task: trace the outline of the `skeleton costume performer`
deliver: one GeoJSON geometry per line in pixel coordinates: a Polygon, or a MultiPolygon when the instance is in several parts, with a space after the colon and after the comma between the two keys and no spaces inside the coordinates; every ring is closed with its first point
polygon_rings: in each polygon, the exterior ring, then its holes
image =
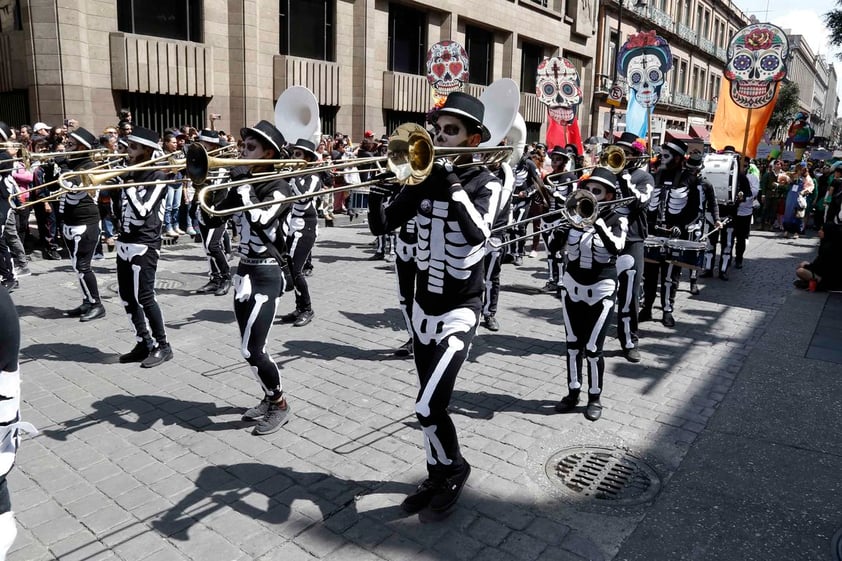
{"type": "MultiPolygon", "coordinates": [[[[71,260],[71,265],[77,275],[83,296],[82,305],[64,314],[70,317],[79,317],[80,321],[87,322],[105,315],[105,309],[100,299],[96,277],[91,268],[91,261],[95,251],[101,243],[101,222],[97,200],[97,192],[85,191],[70,191],[59,198],[59,213],[64,238],[71,260]]],[[[68,134],[67,148],[68,152],[90,150],[99,147],[98,142],[92,133],[80,127],[68,134]]],[[[86,154],[78,157],[63,159],[58,162],[63,172],[88,170],[96,166],[86,154]]],[[[74,186],[81,185],[81,177],[75,176],[68,181],[74,186]]]]}
{"type": "MultiPolygon", "coordinates": [[[[280,204],[239,212],[234,221],[239,231],[240,243],[237,249],[240,258],[234,278],[234,310],[241,337],[241,352],[261,386],[263,397],[259,404],[243,413],[243,421],[258,421],[252,434],[261,435],[273,433],[287,422],[289,409],[283,390],[279,368],[266,349],[266,343],[276,315],[278,300],[287,288],[287,279],[282,268],[288,268],[283,225],[292,205],[282,203],[283,199],[294,194],[291,185],[281,178],[237,185],[230,188],[225,200],[217,206],[218,211],[266,201],[276,201],[280,204]]],[[[285,143],[283,136],[272,124],[265,120],[252,127],[242,129],[240,134],[243,140],[241,155],[244,159],[279,159],[283,153],[282,147],[285,143]]],[[[231,170],[232,180],[248,180],[253,173],[272,169],[272,164],[264,166],[239,167],[231,170]]]]}
{"type": "MultiPolygon", "coordinates": [[[[493,203],[494,189],[489,184],[499,182],[485,167],[473,166],[457,169],[447,163],[437,163],[429,177],[420,185],[404,188],[387,208],[383,203],[384,196],[373,192],[369,199],[371,231],[376,235],[390,231],[414,218],[417,232],[416,269],[412,321],[414,355],[420,383],[415,409],[422,430],[427,458],[428,479],[423,482],[416,492],[405,499],[402,506],[406,512],[417,512],[429,506],[433,511],[445,511],[454,505],[470,472],[470,466],[460,453],[455,427],[447,410],[458,372],[466,358],[475,333],[482,303],[485,248],[496,209],[493,203]]],[[[431,115],[435,146],[476,146],[490,137],[488,131],[482,124],[484,109],[480,100],[467,94],[456,92],[449,95],[443,107],[431,115]]]]}
{"type": "Polygon", "coordinates": [[[621,197],[634,197],[635,201],[628,206],[619,208],[615,211],[628,219],[628,232],[625,245],[616,263],[619,283],[618,294],[618,306],[617,333],[624,356],[629,362],[640,362],[638,346],[638,318],[641,280],[644,267],[644,241],[647,235],[647,225],[646,208],[654,189],[654,177],[640,166],[644,147],[635,134],[626,131],[615,144],[624,150],[627,161],[626,166],[617,176],[621,197]]]}
{"type": "MultiPolygon", "coordinates": [[[[227,260],[225,249],[230,243],[227,227],[227,220],[209,215],[196,203],[194,209],[195,216],[199,226],[199,232],[209,267],[209,280],[207,284],[197,290],[198,293],[211,293],[217,296],[224,296],[229,292],[231,285],[230,267],[227,260]]],[[[213,130],[203,129],[195,141],[208,151],[216,149],[223,145],[218,132],[213,130]]],[[[219,168],[210,172],[206,185],[218,185],[228,180],[229,174],[227,168],[219,168]]],[[[224,191],[213,191],[209,203],[212,206],[221,202],[225,195],[224,191]]],[[[195,192],[196,201],[203,186],[198,186],[195,192]]],[[[187,153],[189,159],[191,151],[198,148],[188,147],[187,153]]]]}
{"type": "MultiPolygon", "coordinates": [[[[703,166],[703,158],[700,152],[696,151],[690,154],[685,165],[686,169],[695,175],[694,179],[699,190],[700,200],[700,212],[704,218],[696,223],[700,226],[693,230],[691,237],[694,241],[701,241],[710,232],[723,226],[720,218],[719,207],[713,185],[700,173],[703,166]]],[[[690,275],[690,295],[698,295],[700,291],[698,285],[699,270],[691,268],[690,275]]]]}
{"type": "Polygon", "coordinates": [[[9,197],[14,191],[16,184],[11,174],[13,167],[12,157],[4,150],[0,150],[0,280],[3,286],[13,291],[17,283],[16,274],[11,251],[5,240],[5,232],[6,224],[10,215],[13,211],[9,203],[9,197]]]}
{"type": "MultiPolygon", "coordinates": [[[[314,317],[309,289],[304,270],[309,259],[318,233],[318,216],[316,206],[317,194],[323,187],[320,174],[313,174],[293,178],[290,184],[293,195],[313,194],[314,197],[293,202],[290,210],[286,215],[283,225],[283,232],[291,259],[292,274],[295,291],[296,310],[282,317],[282,322],[291,323],[297,327],[307,325],[314,317]]],[[[312,162],[317,160],[314,143],[305,139],[299,139],[291,148],[293,159],[302,159],[312,162]]]]}
{"type": "MultiPolygon", "coordinates": [[[[567,261],[561,285],[566,338],[566,356],[568,379],[568,394],[556,406],[557,412],[570,412],[578,405],[582,386],[583,368],[587,364],[588,380],[588,404],[584,414],[589,420],[596,421],[601,417],[602,407],[600,399],[603,388],[604,369],[603,344],[615,303],[618,286],[617,256],[624,248],[628,231],[628,218],[613,211],[600,213],[594,224],[579,229],[566,225],[553,232],[554,242],[563,246],[567,261]]],[[[597,167],[590,176],[583,177],[579,189],[589,190],[598,202],[614,200],[620,193],[615,175],[607,168],[597,167]]]]}
{"type": "MultiPolygon", "coordinates": [[[[155,296],[154,286],[161,246],[161,237],[166,191],[165,174],[162,170],[148,169],[130,172],[125,179],[127,183],[135,183],[139,185],[123,188],[119,216],[121,225],[120,236],[116,249],[117,255],[117,275],[119,296],[132,323],[137,343],[134,349],[120,357],[120,363],[140,362],[142,367],[155,367],[172,358],[173,354],[167,339],[163,317],[155,296]]],[[[129,165],[141,165],[149,161],[153,152],[157,149],[159,136],[156,132],[142,127],[134,127],[132,134],[127,137],[129,165]]]]}
{"type": "Polygon", "coordinates": [[[7,476],[15,462],[16,451],[20,441],[20,430],[33,434],[37,432],[31,424],[21,421],[20,406],[21,389],[19,363],[20,333],[20,325],[14,304],[5,288],[0,286],[0,559],[5,559],[6,554],[13,544],[17,531],[11,504],[10,494],[7,482],[7,476]]]}
{"type": "MultiPolygon", "coordinates": [[[[689,227],[698,220],[700,202],[699,191],[693,178],[694,174],[683,167],[684,157],[687,150],[686,144],[679,140],[671,140],[662,147],[661,166],[655,177],[655,189],[647,207],[647,219],[650,235],[685,239],[689,239],[689,227]]],[[[646,321],[652,319],[652,311],[660,280],[661,286],[661,303],[663,312],[662,323],[668,327],[674,327],[673,309],[681,272],[681,268],[670,263],[647,263],[644,267],[644,300],[643,307],[638,316],[638,321],[646,321]]]]}
{"type": "Polygon", "coordinates": [[[547,292],[555,292],[560,296],[560,285],[564,272],[564,261],[563,246],[553,242],[552,229],[560,224],[561,216],[560,209],[564,208],[566,199],[576,190],[579,178],[573,171],[566,171],[572,158],[570,152],[556,145],[550,153],[551,164],[553,169],[553,179],[544,183],[548,197],[547,213],[554,213],[540,219],[542,236],[548,254],[547,258],[548,280],[544,288],[547,292]]]}
{"type": "Polygon", "coordinates": [[[537,190],[538,181],[541,180],[539,171],[535,163],[528,154],[524,154],[513,170],[514,178],[511,207],[513,223],[518,224],[511,229],[512,238],[523,238],[513,243],[511,251],[515,266],[522,265],[526,242],[526,234],[529,223],[524,221],[529,215],[532,202],[537,190]]]}
{"type": "Polygon", "coordinates": [[[503,251],[502,236],[509,222],[511,214],[511,196],[514,185],[514,176],[511,166],[505,161],[495,172],[499,182],[491,185],[499,184],[501,188],[493,194],[497,200],[492,202],[493,206],[497,209],[492,227],[492,232],[500,232],[496,235],[492,234],[486,249],[485,266],[485,288],[482,313],[483,317],[483,326],[491,331],[499,331],[499,325],[496,315],[500,289],[500,276],[503,251]]]}
{"type": "Polygon", "coordinates": [[[712,232],[708,239],[705,256],[703,277],[712,277],[716,268],[720,280],[729,280],[729,269],[732,260],[735,240],[735,228],[738,208],[741,202],[752,197],[752,188],[742,168],[737,177],[737,189],[734,200],[717,200],[719,214],[721,224],[726,218],[730,219],[720,229],[712,232]],[[718,265],[715,269],[716,261],[717,245],[720,253],[718,265]]]}

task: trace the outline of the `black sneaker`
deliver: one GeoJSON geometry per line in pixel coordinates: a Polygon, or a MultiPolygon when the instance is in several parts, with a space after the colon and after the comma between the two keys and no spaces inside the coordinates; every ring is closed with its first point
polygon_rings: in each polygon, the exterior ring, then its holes
{"type": "Polygon", "coordinates": [[[570,391],[570,393],[559,401],[555,406],[555,411],[561,413],[566,413],[571,411],[575,409],[579,403],[580,393],[577,389],[576,391],[570,391]]]}
{"type": "Polygon", "coordinates": [[[294,320],[293,326],[298,327],[304,326],[310,323],[314,317],[315,313],[311,310],[303,310],[299,315],[295,321],[294,320]]]}
{"type": "Polygon", "coordinates": [[[6,287],[7,291],[10,293],[14,292],[15,290],[19,288],[19,283],[17,280],[13,279],[8,279],[10,280],[3,281],[2,283],[4,287],[6,287]]]}
{"type": "Polygon", "coordinates": [[[665,327],[669,327],[670,328],[675,326],[675,320],[671,312],[664,312],[663,315],[662,319],[662,323],[665,327]]]}
{"type": "Polygon", "coordinates": [[[150,352],[148,357],[141,362],[141,368],[152,368],[172,359],[173,355],[171,345],[167,344],[165,345],[158,345],[150,352]]]}
{"type": "Polygon", "coordinates": [[[269,402],[265,413],[253,430],[253,435],[263,435],[270,434],[275,432],[288,422],[290,409],[284,398],[280,403],[273,402],[269,402]]]}
{"type": "Polygon", "coordinates": [[[413,357],[413,340],[411,337],[409,340],[396,350],[395,349],[394,355],[400,357],[413,357]]]}
{"type": "Polygon", "coordinates": [[[635,347],[623,350],[623,354],[626,360],[633,363],[639,363],[641,360],[641,356],[639,350],[635,347]]]}
{"type": "Polygon", "coordinates": [[[589,400],[585,412],[585,416],[588,420],[593,421],[597,421],[601,416],[603,407],[600,402],[599,398],[593,400],[589,400]]]}
{"type": "Polygon", "coordinates": [[[522,266],[523,262],[523,260],[522,256],[518,255],[514,257],[513,261],[513,265],[516,266],[522,266]]]}
{"type": "Polygon", "coordinates": [[[429,478],[420,484],[414,493],[406,497],[401,505],[402,509],[409,514],[413,514],[418,512],[429,506],[434,496],[443,488],[444,480],[436,480],[429,478]]]}
{"type": "Polygon", "coordinates": [[[483,321],[484,327],[490,331],[495,331],[493,332],[499,331],[500,327],[498,322],[495,317],[496,316],[490,315],[485,315],[483,321]]]}
{"type": "Polygon", "coordinates": [[[281,323],[294,323],[302,313],[302,311],[297,309],[292,312],[288,314],[283,315],[280,319],[281,323]]]}
{"type": "Polygon", "coordinates": [[[559,289],[559,285],[555,282],[551,280],[544,285],[543,290],[546,292],[552,293],[558,291],[559,289]]]}
{"type": "Polygon", "coordinates": [[[312,266],[308,267],[304,267],[302,270],[302,274],[306,277],[308,277],[312,276],[314,268],[312,266]]]}
{"type": "Polygon", "coordinates": [[[793,284],[796,288],[807,290],[809,286],[809,282],[804,280],[799,279],[799,280],[794,281],[793,284]]]}
{"type": "Polygon", "coordinates": [[[384,253],[380,252],[375,252],[372,256],[367,259],[370,260],[383,260],[384,258],[384,253]]]}
{"type": "Polygon", "coordinates": [[[218,285],[214,293],[215,296],[223,296],[227,295],[232,286],[232,281],[229,279],[221,279],[218,283],[218,285]]]}
{"type": "Polygon", "coordinates": [[[24,265],[22,266],[17,267],[16,273],[17,277],[22,277],[29,276],[31,275],[31,271],[28,266],[24,265]]]}
{"type": "Polygon", "coordinates": [[[104,307],[101,303],[96,303],[98,304],[91,305],[89,310],[80,317],[80,322],[88,322],[106,316],[106,311],[104,307]]]}
{"type": "Polygon", "coordinates": [[[689,291],[691,295],[699,295],[700,291],[700,290],[696,282],[691,282],[690,285],[689,291]]]}
{"type": "Polygon", "coordinates": [[[714,275],[713,274],[712,270],[707,270],[706,268],[700,275],[701,278],[710,278],[714,275]]]}
{"type": "Polygon", "coordinates": [[[208,283],[196,290],[197,293],[202,294],[214,293],[219,287],[219,281],[216,279],[211,279],[208,283]]]}
{"type": "Polygon", "coordinates": [[[88,313],[92,307],[90,303],[85,300],[81,305],[76,308],[67,311],[62,314],[66,317],[81,317],[88,313]]]}
{"type": "Polygon", "coordinates": [[[56,249],[42,250],[42,258],[45,260],[62,260],[61,256],[56,249]]]}
{"type": "Polygon", "coordinates": [[[719,279],[723,280],[724,281],[728,281],[729,279],[728,273],[724,271],[719,273],[719,279]]]}
{"type": "Polygon", "coordinates": [[[128,363],[141,362],[149,356],[149,348],[146,342],[141,341],[137,343],[133,349],[128,353],[124,354],[119,357],[119,363],[128,363]]]}
{"type": "Polygon", "coordinates": [[[652,320],[652,312],[651,308],[644,307],[640,311],[638,315],[638,322],[640,323],[650,321],[652,320]]]}
{"type": "Polygon", "coordinates": [[[429,503],[430,509],[435,512],[445,512],[455,505],[470,474],[472,468],[464,459],[462,465],[456,468],[456,472],[452,475],[446,478],[439,489],[432,497],[429,503]]]}
{"type": "Polygon", "coordinates": [[[743,260],[741,259],[736,259],[735,261],[735,265],[736,269],[742,269],[743,267],[743,260]]]}

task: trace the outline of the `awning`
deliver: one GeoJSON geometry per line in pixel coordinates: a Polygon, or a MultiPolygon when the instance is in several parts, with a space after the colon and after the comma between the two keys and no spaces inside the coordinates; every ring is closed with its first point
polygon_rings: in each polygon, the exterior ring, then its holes
{"type": "Polygon", "coordinates": [[[686,133],[682,131],[666,129],[665,132],[665,137],[668,139],[672,139],[685,141],[692,141],[697,137],[693,137],[686,133]]]}
{"type": "Polygon", "coordinates": [[[710,132],[702,125],[690,125],[690,133],[693,137],[698,138],[704,141],[708,141],[710,136],[710,132]]]}

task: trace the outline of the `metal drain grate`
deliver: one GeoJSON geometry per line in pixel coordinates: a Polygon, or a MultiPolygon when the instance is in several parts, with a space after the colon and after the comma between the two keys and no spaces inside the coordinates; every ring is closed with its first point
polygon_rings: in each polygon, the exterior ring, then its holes
{"type": "Polygon", "coordinates": [[[842,561],[842,529],[836,532],[836,533],[832,539],[831,547],[832,561],[842,561]]]}
{"type": "MultiPolygon", "coordinates": [[[[155,278],[154,288],[161,291],[180,289],[184,287],[184,283],[178,280],[165,278],[155,278]]],[[[115,293],[119,293],[118,284],[115,282],[108,285],[109,290],[115,293]]],[[[78,286],[78,283],[73,285],[74,287],[78,286]]]]}
{"type": "Polygon", "coordinates": [[[577,447],[559,451],[550,458],[546,465],[547,476],[558,487],[567,493],[582,498],[594,499],[603,504],[629,505],[647,502],[656,496],[660,489],[660,480],[656,472],[641,460],[623,451],[608,448],[594,447],[577,447]]]}

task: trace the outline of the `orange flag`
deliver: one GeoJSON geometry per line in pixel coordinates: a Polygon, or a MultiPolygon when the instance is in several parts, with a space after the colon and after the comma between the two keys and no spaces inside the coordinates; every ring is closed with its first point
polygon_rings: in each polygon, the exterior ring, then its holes
{"type": "Polygon", "coordinates": [[[756,155],[757,148],[763,137],[766,127],[774,109],[779,90],[777,83],[774,95],[767,105],[754,109],[749,109],[741,107],[732,100],[730,92],[731,82],[723,78],[721,84],[717,107],[710,136],[711,147],[716,150],[721,150],[730,145],[734,147],[736,151],[753,159],[756,155]]]}

